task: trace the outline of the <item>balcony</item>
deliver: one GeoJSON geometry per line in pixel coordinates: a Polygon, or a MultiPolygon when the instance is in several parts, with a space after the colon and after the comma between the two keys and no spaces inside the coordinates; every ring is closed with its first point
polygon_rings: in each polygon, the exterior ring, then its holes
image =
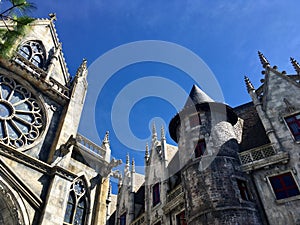
{"type": "Polygon", "coordinates": [[[168,194],[167,195],[167,202],[163,208],[165,214],[169,213],[171,211],[175,208],[180,205],[180,207],[184,208],[184,194],[183,189],[181,184],[180,184],[168,194]]]}
{"type": "Polygon", "coordinates": [[[276,151],[272,145],[273,144],[266,144],[268,145],[264,145],[257,148],[255,148],[239,153],[240,162],[241,162],[243,170],[245,171],[249,171],[257,169],[278,163],[287,163],[289,156],[287,152],[276,152],[276,151]]]}
{"type": "Polygon", "coordinates": [[[137,218],[131,223],[129,224],[132,225],[140,225],[145,224],[145,213],[144,213],[137,218]]]}
{"type": "Polygon", "coordinates": [[[77,145],[82,149],[86,149],[90,151],[99,155],[104,158],[106,153],[105,149],[99,146],[90,140],[78,133],[77,133],[76,137],[77,145]]]}

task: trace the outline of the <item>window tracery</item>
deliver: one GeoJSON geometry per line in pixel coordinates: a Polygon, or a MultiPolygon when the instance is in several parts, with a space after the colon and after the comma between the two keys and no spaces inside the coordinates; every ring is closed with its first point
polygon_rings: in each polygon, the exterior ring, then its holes
{"type": "Polygon", "coordinates": [[[43,110],[39,102],[28,89],[18,83],[13,79],[0,74],[0,141],[1,143],[11,147],[18,148],[30,145],[39,137],[42,132],[43,128],[43,110]]]}
{"type": "Polygon", "coordinates": [[[40,68],[43,68],[45,63],[45,59],[46,59],[44,48],[40,42],[36,41],[27,41],[20,47],[18,53],[26,59],[32,63],[36,66],[40,68]]]}
{"type": "Polygon", "coordinates": [[[64,219],[64,224],[84,225],[86,220],[87,206],[88,200],[87,195],[87,191],[85,183],[82,179],[78,179],[72,184],[68,200],[67,207],[64,219]]]}

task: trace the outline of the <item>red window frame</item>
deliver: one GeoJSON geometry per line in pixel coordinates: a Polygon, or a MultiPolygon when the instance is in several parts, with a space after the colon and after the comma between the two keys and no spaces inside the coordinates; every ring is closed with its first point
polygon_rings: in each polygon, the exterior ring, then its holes
{"type": "Polygon", "coordinates": [[[196,126],[201,125],[200,114],[198,113],[196,114],[194,114],[189,117],[189,121],[190,125],[191,128],[196,126]]]}
{"type": "Polygon", "coordinates": [[[153,206],[156,206],[159,202],[160,204],[160,196],[159,183],[155,183],[157,184],[154,184],[152,189],[153,193],[153,206]]]}
{"type": "Polygon", "coordinates": [[[250,201],[251,200],[248,188],[247,186],[247,182],[243,180],[237,179],[237,183],[240,193],[242,199],[248,201],[250,201]]]}
{"type": "Polygon", "coordinates": [[[296,141],[300,141],[300,114],[295,114],[297,115],[293,115],[285,118],[285,120],[288,126],[296,141]]]}
{"type": "Polygon", "coordinates": [[[300,194],[299,189],[292,174],[289,172],[275,176],[269,177],[269,179],[277,200],[295,196],[300,194]]]}
{"type": "Polygon", "coordinates": [[[180,213],[176,215],[176,225],[187,225],[186,219],[185,216],[185,211],[184,211],[180,212],[180,213]]]}
{"type": "Polygon", "coordinates": [[[200,141],[199,139],[194,150],[195,158],[198,158],[202,156],[206,150],[206,144],[204,139],[201,139],[200,141]]]}

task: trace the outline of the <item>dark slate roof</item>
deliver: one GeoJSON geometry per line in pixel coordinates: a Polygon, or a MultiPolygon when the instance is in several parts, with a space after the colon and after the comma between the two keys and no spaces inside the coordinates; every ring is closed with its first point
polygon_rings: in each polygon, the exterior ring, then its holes
{"type": "Polygon", "coordinates": [[[233,109],[234,111],[238,116],[239,117],[244,120],[243,128],[242,133],[242,140],[240,144],[239,143],[240,148],[240,152],[261,146],[270,143],[262,123],[252,102],[251,102],[244,104],[233,109]]]}

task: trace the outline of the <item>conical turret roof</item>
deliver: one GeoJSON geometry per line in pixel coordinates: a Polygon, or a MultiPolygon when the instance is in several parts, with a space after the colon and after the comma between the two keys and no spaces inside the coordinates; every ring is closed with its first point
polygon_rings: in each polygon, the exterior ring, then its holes
{"type": "Polygon", "coordinates": [[[196,85],[194,84],[191,90],[188,98],[184,106],[184,108],[194,105],[210,102],[214,102],[214,100],[212,99],[196,85]]]}
{"type": "Polygon", "coordinates": [[[180,124],[181,122],[181,118],[183,118],[198,111],[208,111],[225,113],[227,118],[227,121],[234,125],[237,121],[237,116],[233,111],[231,107],[223,103],[217,102],[216,102],[211,98],[196,85],[193,85],[188,98],[182,110],[175,115],[172,119],[169,124],[169,129],[170,135],[175,142],[177,142],[178,141],[177,136],[177,128],[180,124]]]}

